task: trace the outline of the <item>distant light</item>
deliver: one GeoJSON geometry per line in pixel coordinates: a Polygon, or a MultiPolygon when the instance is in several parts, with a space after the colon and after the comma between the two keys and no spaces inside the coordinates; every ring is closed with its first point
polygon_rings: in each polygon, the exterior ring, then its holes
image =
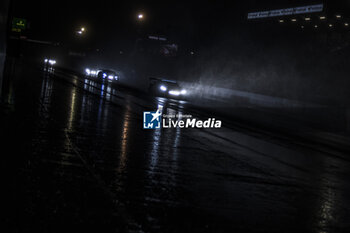
{"type": "Polygon", "coordinates": [[[117,75],[114,77],[116,81],[117,79],[118,81],[118,76],[117,75]]]}
{"type": "Polygon", "coordinates": [[[189,53],[192,55],[194,55],[194,52],[192,51],[189,53]]]}
{"type": "Polygon", "coordinates": [[[320,20],[325,20],[327,18],[324,16],[320,16],[320,20]]]}
{"type": "Polygon", "coordinates": [[[336,15],[336,18],[340,19],[342,16],[340,15],[336,15]]]}
{"type": "Polygon", "coordinates": [[[143,19],[144,15],[143,17],[143,14],[139,14],[138,17],[138,19],[143,19]]]}
{"type": "Polygon", "coordinates": [[[304,27],[302,24],[301,28],[303,29],[304,27]]]}
{"type": "Polygon", "coordinates": [[[294,18],[290,20],[293,22],[295,22],[298,21],[294,18]]]}
{"type": "Polygon", "coordinates": [[[305,20],[306,21],[310,21],[312,19],[310,17],[306,17],[305,20]]]}
{"type": "Polygon", "coordinates": [[[109,75],[108,78],[108,79],[113,80],[114,78],[114,76],[113,75],[109,75]]]}
{"type": "Polygon", "coordinates": [[[282,23],[285,21],[282,19],[280,19],[279,22],[282,23]]]}
{"type": "Polygon", "coordinates": [[[91,72],[90,69],[86,68],[85,71],[89,76],[91,72]]]}
{"type": "Polygon", "coordinates": [[[181,94],[183,95],[187,94],[187,91],[185,90],[181,90],[181,94]]]}
{"type": "Polygon", "coordinates": [[[44,62],[47,63],[48,61],[48,59],[44,59],[44,62]]]}
{"type": "Polygon", "coordinates": [[[314,25],[315,28],[318,28],[318,25],[314,25]]]}
{"type": "Polygon", "coordinates": [[[160,88],[161,91],[166,91],[167,89],[168,88],[163,85],[161,85],[160,88]]]}
{"type": "Polygon", "coordinates": [[[103,78],[107,77],[107,74],[105,73],[103,73],[103,78]]]}
{"type": "Polygon", "coordinates": [[[329,27],[333,27],[333,25],[331,24],[329,24],[329,27]]]}
{"type": "Polygon", "coordinates": [[[349,24],[348,23],[344,23],[344,26],[349,26],[349,24]]]}
{"type": "Polygon", "coordinates": [[[83,28],[82,26],[81,31],[84,32],[85,30],[84,26],[83,28]]]}
{"type": "Polygon", "coordinates": [[[78,34],[82,34],[84,32],[80,31],[77,31],[78,34]]]}

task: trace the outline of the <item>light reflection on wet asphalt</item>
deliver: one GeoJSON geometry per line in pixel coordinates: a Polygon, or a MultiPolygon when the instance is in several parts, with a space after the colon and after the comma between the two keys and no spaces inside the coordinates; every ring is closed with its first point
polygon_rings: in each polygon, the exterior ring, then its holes
{"type": "MultiPolygon", "coordinates": [[[[163,112],[169,114],[196,114],[185,101],[149,97],[143,94],[130,92],[110,83],[99,83],[92,80],[56,71],[39,74],[33,72],[32,83],[27,86],[24,81],[17,90],[24,91],[21,95],[15,96],[15,102],[20,108],[25,103],[23,99],[26,92],[32,93],[37,103],[35,116],[32,120],[35,128],[30,140],[34,142],[31,148],[31,153],[37,155],[30,158],[44,164],[49,163],[58,164],[54,172],[66,172],[65,169],[71,170],[71,176],[92,176],[75,170],[86,167],[75,153],[81,155],[98,181],[90,180],[109,192],[120,210],[121,215],[133,224],[135,231],[152,232],[231,232],[235,231],[256,232],[340,232],[350,227],[349,222],[349,162],[284,141],[278,142],[267,140],[262,136],[254,136],[231,127],[225,127],[235,122],[223,122],[224,128],[219,130],[181,129],[142,130],[142,111],[154,111],[159,105],[163,106],[163,112]]],[[[208,117],[208,113],[199,113],[208,117]]]]}

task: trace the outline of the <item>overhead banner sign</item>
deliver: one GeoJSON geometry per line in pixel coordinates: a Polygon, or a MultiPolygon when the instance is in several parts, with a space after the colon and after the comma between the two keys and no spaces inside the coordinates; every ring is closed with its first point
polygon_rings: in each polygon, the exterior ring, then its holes
{"type": "Polygon", "coordinates": [[[157,36],[148,36],[149,39],[158,40],[162,41],[166,41],[167,39],[163,37],[157,36]]]}
{"type": "Polygon", "coordinates": [[[268,18],[271,17],[283,16],[301,14],[305,14],[318,12],[322,12],[325,5],[321,4],[317,4],[315,5],[304,6],[298,7],[281,9],[265,11],[255,12],[248,13],[248,19],[268,18]]]}

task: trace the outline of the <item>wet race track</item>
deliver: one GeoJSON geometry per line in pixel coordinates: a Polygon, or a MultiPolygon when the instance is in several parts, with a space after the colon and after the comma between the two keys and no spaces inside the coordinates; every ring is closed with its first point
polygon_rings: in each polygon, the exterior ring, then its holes
{"type": "Polygon", "coordinates": [[[13,232],[250,232],[350,232],[349,214],[350,198],[350,162],[346,154],[339,151],[325,150],[295,141],[287,137],[277,137],[270,133],[252,129],[227,118],[223,119],[223,127],[219,129],[174,129],[144,130],[142,126],[143,111],[155,111],[159,105],[163,106],[163,113],[171,114],[182,113],[205,119],[212,116],[210,112],[193,108],[189,102],[150,96],[106,83],[99,82],[58,70],[46,71],[24,65],[17,66],[12,85],[8,92],[10,107],[2,116],[1,131],[4,137],[3,147],[8,149],[2,163],[5,173],[7,196],[5,200],[6,223],[13,232]]]}

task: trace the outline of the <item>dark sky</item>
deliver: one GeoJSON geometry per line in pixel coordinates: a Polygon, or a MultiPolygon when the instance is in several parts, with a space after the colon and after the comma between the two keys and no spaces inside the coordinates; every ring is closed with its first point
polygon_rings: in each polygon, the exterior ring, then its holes
{"type": "MultiPolygon", "coordinates": [[[[75,36],[74,31],[83,26],[87,28],[87,37],[90,44],[96,47],[111,44],[118,44],[123,45],[137,36],[140,31],[149,34],[163,34],[183,45],[189,47],[209,43],[218,35],[225,33],[230,33],[240,27],[245,18],[248,11],[260,10],[317,3],[325,1],[293,0],[266,1],[262,0],[220,1],[148,1],[108,1],[104,0],[96,1],[36,0],[32,1],[24,0],[13,0],[13,11],[15,16],[27,18],[31,22],[30,36],[39,39],[65,42],[73,40],[75,36]],[[145,20],[141,23],[136,20],[137,13],[142,11],[145,15],[145,20]]],[[[345,0],[341,2],[347,4],[350,2],[345,0]]]]}

